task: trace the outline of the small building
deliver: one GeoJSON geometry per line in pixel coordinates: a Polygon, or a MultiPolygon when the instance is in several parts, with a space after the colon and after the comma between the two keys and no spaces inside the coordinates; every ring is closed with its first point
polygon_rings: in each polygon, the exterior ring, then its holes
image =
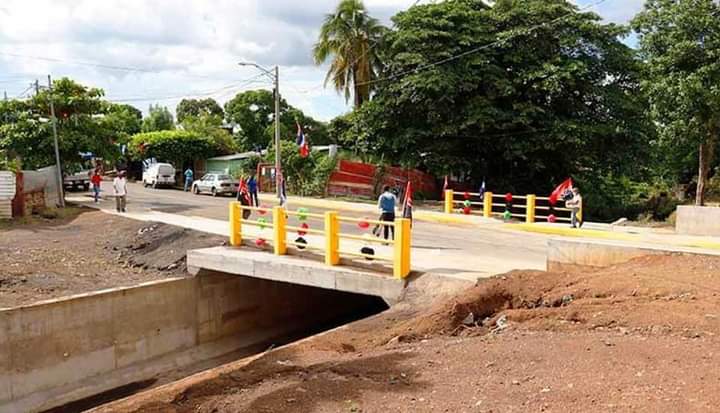
{"type": "Polygon", "coordinates": [[[253,151],[222,156],[207,159],[204,166],[205,166],[204,171],[207,173],[222,173],[229,174],[236,170],[240,169],[244,165],[244,161],[253,157],[259,157],[265,155],[266,151],[264,150],[259,153],[253,151]]]}

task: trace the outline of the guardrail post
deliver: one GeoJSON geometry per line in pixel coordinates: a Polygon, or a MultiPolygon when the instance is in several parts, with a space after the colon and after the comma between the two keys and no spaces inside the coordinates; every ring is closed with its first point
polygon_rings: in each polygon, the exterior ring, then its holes
{"type": "Polygon", "coordinates": [[[242,243],[242,210],[239,202],[230,202],[229,205],[230,236],[230,246],[240,246],[242,243]]]}
{"type": "Polygon", "coordinates": [[[273,216],[274,246],[274,251],[275,255],[286,255],[287,251],[286,234],[286,216],[284,208],[279,206],[274,206],[272,212],[273,216]]]}
{"type": "Polygon", "coordinates": [[[577,217],[580,223],[584,222],[583,213],[583,201],[581,200],[579,205],[579,209],[577,217]]]}
{"type": "Polygon", "coordinates": [[[444,195],[444,212],[450,214],[453,212],[454,202],[454,191],[450,189],[451,190],[445,190],[444,195]]]}
{"type": "Polygon", "coordinates": [[[411,268],[410,262],[411,258],[411,224],[409,219],[403,218],[399,218],[395,220],[395,229],[393,269],[394,276],[397,278],[405,278],[409,275],[411,268]]]}
{"type": "Polygon", "coordinates": [[[493,192],[486,192],[484,193],[483,204],[484,202],[483,209],[483,215],[485,218],[489,218],[493,215],[492,214],[493,192]]]}
{"type": "Polygon", "coordinates": [[[327,211],[329,212],[325,212],[325,239],[326,243],[325,250],[325,261],[326,265],[338,265],[340,261],[339,248],[339,237],[340,227],[337,212],[327,211]]]}
{"type": "Polygon", "coordinates": [[[534,223],[535,221],[536,199],[536,195],[527,195],[526,202],[526,222],[529,223],[534,223]]]}

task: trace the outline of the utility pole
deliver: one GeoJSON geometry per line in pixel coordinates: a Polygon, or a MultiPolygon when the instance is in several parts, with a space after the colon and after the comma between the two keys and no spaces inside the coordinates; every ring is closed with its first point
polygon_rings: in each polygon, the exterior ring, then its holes
{"type": "Polygon", "coordinates": [[[281,159],[280,136],[280,102],[279,79],[279,66],[275,65],[274,79],[275,101],[275,160],[276,182],[276,193],[279,199],[281,198],[281,159]]]}
{"type": "MultiPolygon", "coordinates": [[[[51,118],[53,132],[56,163],[57,175],[57,191],[59,200],[59,204],[61,208],[65,207],[64,193],[62,172],[57,131],[57,122],[55,114],[53,93],[51,76],[49,74],[48,77],[49,105],[50,106],[51,118]]],[[[36,88],[38,84],[36,80],[36,88]]]]}
{"type": "Polygon", "coordinates": [[[275,149],[275,173],[276,193],[279,199],[280,198],[281,190],[281,161],[280,138],[280,102],[279,79],[279,66],[276,65],[273,71],[267,69],[255,63],[245,62],[239,62],[239,66],[252,66],[258,69],[273,80],[274,84],[275,121],[275,137],[274,141],[275,149]]]}

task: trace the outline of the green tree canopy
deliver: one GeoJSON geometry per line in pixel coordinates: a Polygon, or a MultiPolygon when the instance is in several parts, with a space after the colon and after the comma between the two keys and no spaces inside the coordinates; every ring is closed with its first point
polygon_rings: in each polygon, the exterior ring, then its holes
{"type": "Polygon", "coordinates": [[[222,107],[212,98],[208,98],[204,99],[185,99],[181,100],[176,109],[177,119],[178,123],[183,123],[186,118],[190,116],[194,117],[213,116],[219,117],[221,120],[224,115],[222,107]]]}
{"type": "MultiPolygon", "coordinates": [[[[103,90],[86,87],[66,78],[54,80],[52,97],[57,118],[59,148],[64,169],[74,169],[76,164],[81,162],[80,152],[91,152],[97,156],[112,160],[119,155],[118,147],[114,143],[123,127],[106,123],[105,118],[112,115],[114,108],[102,100],[103,90]]],[[[0,103],[0,149],[10,158],[21,157],[23,168],[38,168],[50,165],[55,163],[53,138],[50,117],[50,93],[48,89],[42,89],[38,94],[25,101],[13,100],[0,103]]]]}
{"type": "Polygon", "coordinates": [[[149,115],[143,120],[142,127],[142,132],[148,132],[168,130],[175,130],[175,124],[172,115],[168,109],[159,105],[151,105],[149,107],[149,115]]]}
{"type": "Polygon", "coordinates": [[[186,162],[198,159],[204,159],[215,155],[218,150],[212,137],[202,136],[194,132],[179,130],[172,131],[160,131],[137,134],[132,137],[130,143],[130,154],[137,160],[141,160],[149,158],[155,158],[159,161],[164,162],[169,162],[178,167],[182,167],[186,162]]]}
{"type": "Polygon", "coordinates": [[[385,39],[388,48],[383,57],[387,68],[380,77],[391,79],[382,83],[374,98],[352,116],[352,126],[343,135],[343,140],[363,153],[380,155],[387,161],[413,167],[422,167],[438,175],[454,172],[465,172],[477,182],[486,177],[492,188],[542,193],[569,175],[639,174],[643,170],[637,166],[647,157],[652,127],[644,115],[644,102],[639,91],[639,65],[632,50],[618,40],[627,30],[613,24],[603,24],[595,13],[580,13],[577,7],[565,0],[498,0],[492,8],[478,0],[452,0],[413,7],[394,16],[395,28],[385,39]]]}
{"type": "Polygon", "coordinates": [[[334,13],[326,15],[318,40],[313,50],[313,54],[316,64],[320,65],[330,59],[331,63],[324,83],[332,82],[337,92],[344,94],[346,101],[353,97],[355,108],[359,107],[365,102],[369,100],[372,89],[368,82],[374,80],[380,67],[380,60],[378,56],[381,46],[382,36],[386,29],[380,24],[378,20],[369,16],[361,0],[341,0],[334,13]]]}
{"type": "Polygon", "coordinates": [[[639,33],[641,54],[646,63],[647,69],[643,87],[649,96],[653,115],[659,127],[661,140],[662,164],[671,167],[671,173],[677,176],[689,154],[698,154],[698,175],[696,195],[696,204],[704,204],[705,183],[716,155],[718,138],[720,134],[720,6],[712,0],[646,0],[643,11],[632,21],[633,28],[639,33]]]}

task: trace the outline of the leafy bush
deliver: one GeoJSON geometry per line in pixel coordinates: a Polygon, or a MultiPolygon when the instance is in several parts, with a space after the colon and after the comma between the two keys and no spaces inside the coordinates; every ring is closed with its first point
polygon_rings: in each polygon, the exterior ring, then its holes
{"type": "Polygon", "coordinates": [[[130,153],[135,159],[140,160],[153,157],[161,161],[173,162],[177,166],[189,161],[196,159],[203,159],[214,155],[216,151],[213,140],[209,137],[205,137],[193,132],[178,130],[162,131],[143,133],[134,135],[131,139],[130,146],[130,153]]]}
{"type": "Polygon", "coordinates": [[[261,162],[262,158],[258,155],[259,156],[253,156],[249,158],[245,159],[241,161],[239,166],[231,169],[230,172],[231,175],[236,178],[246,177],[257,171],[257,165],[261,162]]]}
{"type": "MultiPolygon", "coordinates": [[[[318,152],[313,152],[306,158],[302,158],[299,154],[298,146],[292,142],[281,142],[282,169],[286,179],[287,190],[291,193],[302,196],[315,195],[324,195],[325,190],[330,175],[335,168],[337,160],[334,158],[330,158],[327,154],[318,152]]],[[[274,162],[274,148],[270,148],[267,162],[274,162]]]]}

